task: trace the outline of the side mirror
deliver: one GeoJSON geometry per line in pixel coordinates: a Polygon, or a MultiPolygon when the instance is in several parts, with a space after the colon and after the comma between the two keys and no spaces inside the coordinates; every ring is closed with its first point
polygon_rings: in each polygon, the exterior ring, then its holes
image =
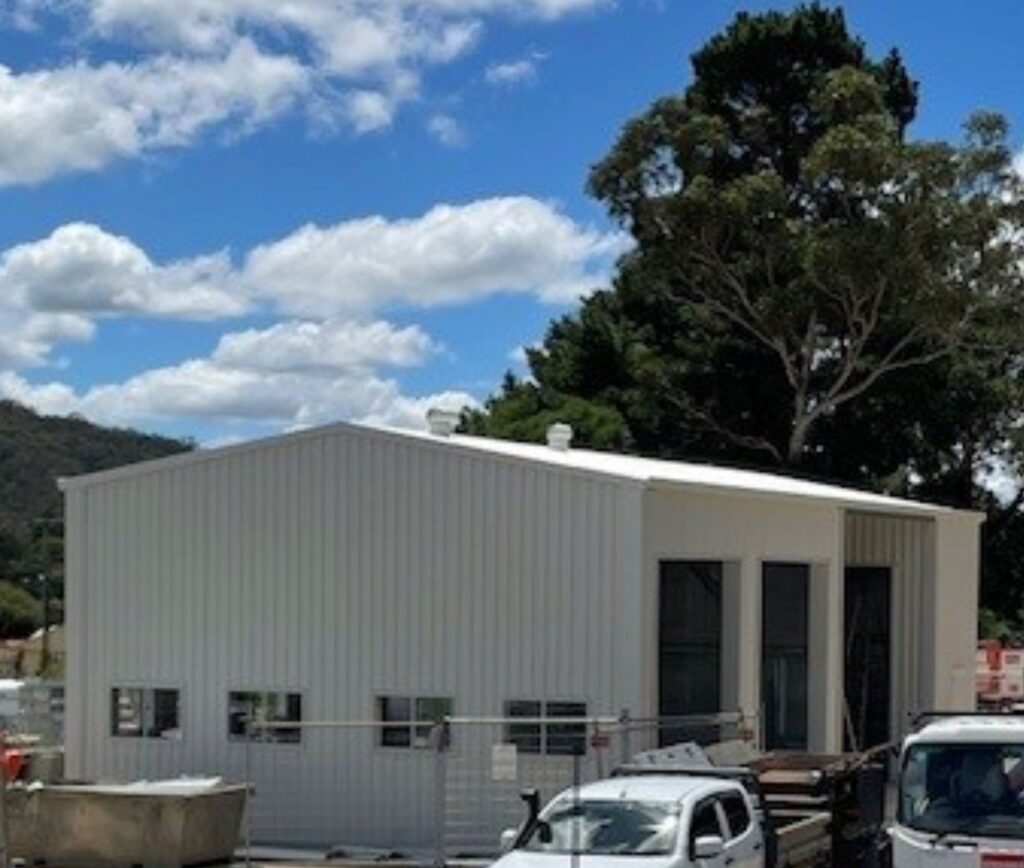
{"type": "Polygon", "coordinates": [[[724,840],[719,836],[701,836],[696,839],[693,848],[693,859],[711,860],[715,859],[722,855],[724,851],[724,840]]]}
{"type": "Polygon", "coordinates": [[[546,845],[551,843],[553,839],[553,835],[551,825],[547,822],[539,819],[537,829],[539,842],[546,845]]]}
{"type": "Polygon", "coordinates": [[[519,830],[514,828],[503,830],[500,837],[500,848],[503,853],[511,850],[519,834],[519,830]]]}
{"type": "Polygon", "coordinates": [[[540,796],[539,791],[535,787],[521,791],[520,798],[527,807],[527,822],[535,822],[540,812],[540,796]]]}

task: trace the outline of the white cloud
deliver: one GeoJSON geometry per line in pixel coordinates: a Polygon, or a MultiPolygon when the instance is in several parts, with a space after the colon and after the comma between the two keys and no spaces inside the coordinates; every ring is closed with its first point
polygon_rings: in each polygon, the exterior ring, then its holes
{"type": "Polygon", "coordinates": [[[246,133],[301,101],[317,125],[329,129],[343,122],[359,134],[389,127],[399,106],[419,94],[421,77],[429,68],[461,58],[477,44],[486,23],[501,18],[529,18],[552,22],[572,13],[607,5],[602,0],[246,0],[14,0],[0,26],[31,29],[33,9],[66,15],[86,36],[77,46],[93,51],[126,44],[145,53],[138,62],[80,62],[20,73],[0,65],[0,184],[36,183],[66,172],[98,170],[118,158],[137,157],[159,148],[192,145],[204,130],[230,122],[233,128],[246,133]]]}
{"type": "Polygon", "coordinates": [[[7,301],[38,312],[90,315],[134,313],[204,319],[235,315],[243,313],[248,303],[240,293],[231,291],[232,268],[225,253],[204,256],[160,266],[154,264],[144,251],[127,238],[110,234],[93,224],[74,223],[64,225],[42,240],[18,245],[0,254],[0,291],[7,301]]]}
{"type": "Polygon", "coordinates": [[[14,372],[0,372],[0,394],[48,414],[65,415],[77,413],[102,424],[150,427],[174,419],[226,424],[251,423],[291,429],[342,420],[351,420],[408,427],[424,427],[427,407],[443,405],[457,409],[478,403],[471,394],[455,391],[415,397],[405,395],[395,380],[364,372],[332,372],[329,376],[297,371],[272,371],[249,367],[233,367],[207,357],[146,371],[123,382],[99,385],[79,393],[64,383],[32,384],[14,372]]]}
{"type": "Polygon", "coordinates": [[[360,133],[370,132],[388,127],[392,123],[395,109],[395,105],[388,96],[381,92],[364,90],[351,93],[347,100],[347,114],[355,130],[360,133]]]}
{"type": "Polygon", "coordinates": [[[75,5],[85,10],[93,32],[110,39],[126,38],[164,50],[210,53],[222,51],[243,33],[264,33],[301,41],[320,67],[340,75],[351,77],[413,61],[447,62],[468,49],[479,35],[478,15],[511,11],[497,8],[496,4],[436,3],[429,0],[296,0],[287,3],[273,0],[134,0],[75,0],[75,5]]]}
{"type": "Polygon", "coordinates": [[[538,74],[538,64],[545,59],[546,55],[534,52],[528,56],[515,60],[489,65],[485,71],[485,79],[487,83],[494,85],[512,86],[536,82],[538,74]]]}
{"type": "Polygon", "coordinates": [[[527,345],[520,345],[513,348],[508,354],[508,360],[517,366],[524,367],[528,366],[529,360],[527,352],[531,347],[527,345]]]}
{"type": "Polygon", "coordinates": [[[552,204],[527,197],[507,197],[436,207],[417,218],[390,221],[380,216],[345,221],[325,227],[306,226],[283,238],[255,247],[237,267],[226,251],[159,263],[135,242],[88,223],[65,224],[43,238],[0,251],[0,327],[7,337],[0,349],[0,369],[46,364],[55,345],[90,340],[98,318],[126,316],[202,320],[231,318],[256,311],[327,320],[313,323],[285,322],[261,332],[242,332],[225,339],[221,352],[245,352],[268,360],[266,366],[301,365],[303,352],[326,367],[415,365],[438,349],[415,326],[402,329],[375,323],[351,323],[390,306],[424,307],[473,302],[502,291],[530,294],[544,301],[568,302],[603,283],[615,256],[625,248],[624,235],[582,227],[552,204]]]}
{"type": "Polygon", "coordinates": [[[361,416],[359,421],[371,424],[414,429],[425,429],[427,411],[432,408],[438,408],[458,412],[467,407],[480,407],[479,401],[466,392],[450,390],[416,398],[401,395],[389,396],[386,400],[378,401],[376,405],[361,416]]]}
{"type": "Polygon", "coordinates": [[[503,291],[531,293],[546,301],[572,301],[604,282],[613,259],[626,248],[625,236],[584,228],[550,204],[525,196],[481,200],[464,205],[439,205],[418,218],[390,221],[380,216],[347,221],[327,227],[309,225],[280,240],[257,247],[248,254],[241,277],[256,295],[270,300],[286,312],[305,315],[330,316],[345,312],[377,309],[390,304],[422,306],[467,302],[503,291]]]}
{"type": "Polygon", "coordinates": [[[468,135],[462,124],[457,119],[445,114],[435,114],[429,120],[427,126],[428,132],[443,146],[451,148],[462,148],[468,143],[468,135]]]}
{"type": "Polygon", "coordinates": [[[353,371],[385,366],[396,367],[412,367],[422,364],[440,348],[422,329],[415,325],[399,328],[388,322],[380,321],[370,322],[329,320],[324,322],[294,321],[280,323],[263,330],[250,330],[226,334],[220,340],[212,356],[213,362],[230,367],[282,372],[353,371]]]}
{"type": "Polygon", "coordinates": [[[278,115],[311,87],[310,73],[292,58],[262,53],[250,40],[240,39],[223,58],[183,59],[163,55],[134,64],[105,63],[97,66],[80,63],[48,70],[17,73],[0,64],[0,170],[0,185],[36,183],[65,172],[96,170],[119,158],[139,156],[158,149],[190,145],[206,129],[231,121],[236,128],[246,133],[278,115]]]}
{"type": "Polygon", "coordinates": [[[419,56],[442,61],[458,54],[474,39],[482,17],[506,16],[554,21],[570,14],[611,5],[605,0],[289,0],[173,0],[72,0],[72,4],[85,11],[94,31],[108,37],[130,37],[155,46],[200,51],[217,51],[243,31],[262,30],[305,38],[329,62],[351,72],[419,56]]]}
{"type": "Polygon", "coordinates": [[[83,342],[91,339],[95,330],[94,324],[89,318],[71,314],[42,314],[29,311],[8,302],[0,302],[0,329],[5,337],[0,346],[0,369],[31,367],[48,363],[51,350],[56,343],[83,342]]]}

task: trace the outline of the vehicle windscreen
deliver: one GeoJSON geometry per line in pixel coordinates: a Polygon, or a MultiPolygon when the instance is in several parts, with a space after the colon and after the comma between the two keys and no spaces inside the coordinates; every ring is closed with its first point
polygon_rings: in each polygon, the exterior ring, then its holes
{"type": "Polygon", "coordinates": [[[983,837],[1024,839],[1024,744],[920,744],[910,748],[905,758],[901,787],[899,813],[901,823],[913,829],[939,834],[960,834],[983,837]]]}
{"type": "Polygon", "coordinates": [[[587,800],[575,802],[568,799],[554,805],[549,809],[522,848],[527,851],[560,854],[592,854],[646,856],[666,855],[674,852],[679,828],[679,812],[677,806],[663,803],[634,801],[603,801],[587,800]]]}

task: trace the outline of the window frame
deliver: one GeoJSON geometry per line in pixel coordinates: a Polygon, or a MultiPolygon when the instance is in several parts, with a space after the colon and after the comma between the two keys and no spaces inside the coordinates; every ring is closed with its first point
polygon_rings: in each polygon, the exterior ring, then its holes
{"type": "Polygon", "coordinates": [[[455,697],[451,695],[378,693],[374,698],[374,719],[378,724],[375,735],[375,747],[386,751],[397,750],[415,750],[422,751],[430,748],[429,739],[431,727],[413,725],[422,719],[417,715],[422,703],[436,703],[447,710],[436,721],[435,725],[445,718],[453,716],[455,707],[455,697]],[[403,703],[407,705],[407,717],[387,718],[384,713],[388,703],[403,703]]]}
{"type": "Polygon", "coordinates": [[[754,821],[751,808],[745,795],[738,791],[731,791],[720,794],[719,800],[729,833],[728,842],[741,838],[749,832],[754,821]],[[733,829],[733,818],[728,807],[730,801],[737,802],[742,806],[747,823],[739,830],[733,829]]]}
{"type": "Polygon", "coordinates": [[[694,804],[689,819],[687,834],[687,853],[691,860],[696,860],[695,849],[696,842],[699,837],[705,837],[707,833],[700,835],[696,834],[696,820],[699,813],[705,809],[710,808],[715,817],[718,828],[717,836],[721,838],[724,844],[731,840],[726,836],[727,824],[726,819],[720,803],[721,793],[717,793],[713,795],[705,797],[694,804]]]}
{"type": "Polygon", "coordinates": [[[568,699],[535,699],[513,698],[505,701],[503,710],[506,720],[504,738],[507,743],[516,745],[517,753],[533,756],[563,756],[586,755],[587,743],[588,703],[584,700],[568,699]],[[564,708],[557,713],[552,712],[552,707],[576,707],[582,710],[579,724],[513,723],[515,718],[575,717],[576,715],[565,713],[564,708]],[[537,713],[514,714],[512,709],[515,705],[536,707],[537,713]],[[568,748],[576,747],[582,750],[551,749],[552,740],[564,743],[568,748]],[[536,747],[528,743],[524,747],[523,740],[535,740],[536,747]],[[536,735],[526,734],[525,730],[536,731],[536,735]],[[518,735],[513,731],[517,729],[521,731],[518,735]]]}
{"type": "Polygon", "coordinates": [[[180,685],[127,683],[123,682],[110,687],[108,709],[109,720],[108,735],[111,739],[136,741],[141,740],[164,743],[179,743],[184,741],[184,691],[180,685]],[[119,695],[128,692],[136,692],[140,694],[139,720],[139,731],[135,733],[121,731],[119,714],[117,714],[119,695]],[[157,707],[157,697],[158,693],[172,693],[175,697],[175,726],[162,730],[159,734],[155,734],[157,707]],[[167,736],[163,733],[176,733],[167,736]]]}
{"type": "Polygon", "coordinates": [[[227,690],[227,733],[228,741],[234,743],[267,745],[296,748],[305,744],[304,729],[301,724],[305,721],[306,699],[304,691],[284,688],[278,689],[255,689],[240,688],[227,690]],[[249,726],[243,726],[243,731],[237,734],[232,731],[232,710],[235,696],[260,697],[264,699],[271,696],[284,696],[286,710],[291,698],[298,697],[299,715],[298,720],[282,719],[264,722],[283,723],[296,723],[295,727],[287,727],[257,730],[258,736],[250,737],[249,726]],[[295,737],[281,737],[292,732],[295,737]]]}

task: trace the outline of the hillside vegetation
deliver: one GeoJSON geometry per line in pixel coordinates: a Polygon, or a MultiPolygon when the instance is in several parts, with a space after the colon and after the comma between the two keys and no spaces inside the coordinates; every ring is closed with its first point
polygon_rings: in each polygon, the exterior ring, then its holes
{"type": "Polygon", "coordinates": [[[31,604],[44,594],[39,574],[50,577],[49,592],[53,600],[51,619],[60,619],[62,592],[62,498],[57,486],[57,478],[97,471],[181,452],[193,448],[191,443],[128,430],[100,427],[81,418],[44,416],[12,401],[0,401],[0,638],[23,635],[36,628],[42,617],[42,608],[31,604]]]}

